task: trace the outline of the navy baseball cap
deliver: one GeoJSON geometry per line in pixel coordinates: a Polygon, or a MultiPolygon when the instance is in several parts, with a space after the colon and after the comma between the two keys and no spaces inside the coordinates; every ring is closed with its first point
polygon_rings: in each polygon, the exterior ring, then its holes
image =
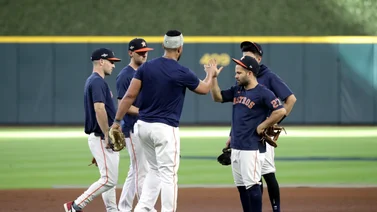
{"type": "Polygon", "coordinates": [[[100,48],[96,50],[92,53],[91,59],[92,61],[97,60],[103,59],[115,62],[119,62],[122,60],[120,59],[115,57],[115,55],[113,51],[109,49],[105,48],[100,48]]]}
{"type": "Polygon", "coordinates": [[[232,59],[235,63],[250,71],[251,71],[256,74],[258,74],[260,69],[260,67],[258,63],[253,57],[247,56],[243,56],[240,60],[233,58],[232,59]]]}
{"type": "Polygon", "coordinates": [[[135,38],[129,42],[129,46],[128,49],[133,52],[145,52],[149,51],[154,50],[153,48],[149,48],[146,41],[142,38],[135,38]]]}
{"type": "Polygon", "coordinates": [[[260,44],[254,42],[248,41],[243,41],[240,45],[240,47],[243,52],[248,51],[259,54],[261,56],[263,56],[263,50],[260,44]]]}

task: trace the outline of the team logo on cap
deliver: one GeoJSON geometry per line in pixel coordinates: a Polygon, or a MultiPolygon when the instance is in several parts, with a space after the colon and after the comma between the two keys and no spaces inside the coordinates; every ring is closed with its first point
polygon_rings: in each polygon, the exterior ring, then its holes
{"type": "Polygon", "coordinates": [[[146,43],[144,41],[140,44],[144,47],[146,47],[146,43]]]}
{"type": "Polygon", "coordinates": [[[100,56],[102,57],[107,57],[109,55],[105,53],[100,56]]]}

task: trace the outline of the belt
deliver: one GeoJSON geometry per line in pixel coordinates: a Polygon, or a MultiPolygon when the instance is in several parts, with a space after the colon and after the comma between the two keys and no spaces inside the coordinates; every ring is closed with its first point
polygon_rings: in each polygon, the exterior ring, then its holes
{"type": "Polygon", "coordinates": [[[99,138],[104,139],[104,137],[102,133],[94,132],[94,135],[97,137],[101,137],[99,138]]]}

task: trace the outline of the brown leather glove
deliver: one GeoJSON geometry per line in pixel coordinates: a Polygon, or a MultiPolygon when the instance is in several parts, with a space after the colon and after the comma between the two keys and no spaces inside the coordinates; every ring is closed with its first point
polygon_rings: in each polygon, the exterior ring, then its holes
{"type": "Polygon", "coordinates": [[[92,165],[95,164],[95,166],[99,167],[98,166],[98,165],[95,158],[93,157],[91,162],[93,162],[87,166],[90,166],[92,165]]]}
{"type": "Polygon", "coordinates": [[[262,136],[261,142],[265,142],[272,146],[276,148],[278,145],[277,146],[277,141],[279,137],[282,130],[286,133],[285,128],[277,125],[274,125],[269,127],[264,130],[261,136],[262,136]]]}

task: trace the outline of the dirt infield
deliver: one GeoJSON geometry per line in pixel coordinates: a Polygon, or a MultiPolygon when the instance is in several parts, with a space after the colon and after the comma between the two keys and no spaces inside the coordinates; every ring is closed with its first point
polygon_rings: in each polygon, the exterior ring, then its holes
{"type": "MultiPolygon", "coordinates": [[[[368,212],[377,211],[377,188],[303,188],[281,188],[282,206],[282,211],[287,212],[368,212]]],[[[0,190],[0,212],[64,212],[63,203],[72,200],[82,193],[85,189],[47,189],[43,190],[0,190]]],[[[180,188],[178,198],[178,212],[235,212],[242,211],[239,201],[236,188],[180,188]]],[[[98,197],[85,208],[84,212],[106,212],[101,197],[98,197]]],[[[263,201],[263,212],[267,212],[272,211],[269,204],[267,194],[264,194],[263,201]]],[[[158,200],[156,208],[160,211],[160,203],[158,200]]],[[[117,197],[119,197],[121,190],[117,189],[117,197]]]]}

